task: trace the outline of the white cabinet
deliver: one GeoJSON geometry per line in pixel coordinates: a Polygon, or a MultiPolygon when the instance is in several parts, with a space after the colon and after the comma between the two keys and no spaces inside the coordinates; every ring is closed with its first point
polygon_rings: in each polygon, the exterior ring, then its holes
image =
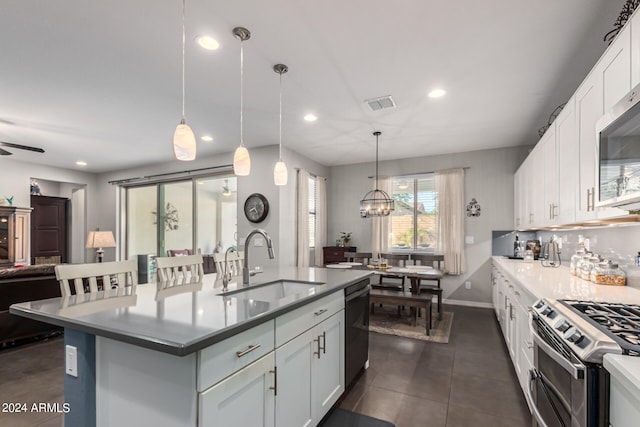
{"type": "Polygon", "coordinates": [[[311,329],[294,338],[276,350],[276,365],[278,369],[278,394],[276,398],[276,419],[279,427],[299,427],[317,425],[344,391],[344,310],[340,310],[311,329]]]}
{"type": "Polygon", "coordinates": [[[524,162],[525,170],[526,191],[527,203],[526,201],[527,212],[525,225],[529,228],[537,227],[542,225],[544,220],[544,182],[541,178],[545,171],[543,145],[537,144],[524,162]]]}
{"type": "Polygon", "coordinates": [[[616,103],[626,95],[631,88],[631,28],[627,24],[619,33],[614,41],[607,50],[596,67],[596,69],[602,81],[603,99],[603,105],[604,111],[608,111],[616,103]]]}
{"type": "Polygon", "coordinates": [[[501,328],[506,345],[520,384],[526,395],[528,384],[528,373],[533,365],[533,339],[529,327],[529,309],[536,299],[518,283],[510,280],[495,264],[493,269],[496,279],[499,304],[498,310],[501,328]]]}
{"type": "Polygon", "coordinates": [[[595,179],[597,156],[596,123],[603,113],[602,86],[598,73],[594,72],[588,76],[579,88],[575,95],[576,103],[576,115],[579,155],[578,153],[579,165],[578,173],[579,179],[579,191],[577,195],[576,221],[582,221],[594,219],[596,215],[595,208],[595,179]]]}
{"type": "Polygon", "coordinates": [[[631,87],[634,87],[640,83],[640,13],[635,13],[632,17],[630,25],[631,27],[630,41],[631,47],[630,46],[631,60],[631,87]]]}
{"type": "Polygon", "coordinates": [[[277,389],[274,352],[267,355],[223,380],[199,395],[199,427],[230,426],[235,425],[239,426],[274,427],[275,423],[274,408],[277,389]]]}
{"type": "Polygon", "coordinates": [[[558,202],[556,215],[553,219],[553,224],[570,224],[575,222],[575,216],[577,201],[579,174],[579,151],[575,109],[575,98],[572,97],[566,104],[562,111],[558,116],[555,122],[556,126],[557,166],[558,202]]]}
{"type": "Polygon", "coordinates": [[[514,176],[514,228],[519,229],[525,227],[526,223],[525,219],[527,214],[526,203],[525,164],[523,164],[516,172],[514,176]]]}
{"type": "Polygon", "coordinates": [[[543,181],[543,215],[539,223],[546,226],[557,224],[559,204],[558,197],[559,193],[557,163],[556,121],[555,120],[545,133],[538,144],[541,145],[544,168],[540,171],[543,181]]]}

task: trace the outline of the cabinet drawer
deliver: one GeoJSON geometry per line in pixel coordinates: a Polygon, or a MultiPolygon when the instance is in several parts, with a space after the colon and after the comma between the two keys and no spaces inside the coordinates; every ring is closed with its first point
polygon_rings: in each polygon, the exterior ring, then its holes
{"type": "Polygon", "coordinates": [[[339,291],[276,318],[275,323],[276,328],[275,337],[276,347],[280,346],[314,326],[344,308],[344,295],[343,291],[339,291]]]}
{"type": "Polygon", "coordinates": [[[223,341],[201,350],[198,355],[197,380],[197,389],[201,392],[238,370],[260,358],[274,349],[274,319],[246,331],[242,332],[223,341]]]}

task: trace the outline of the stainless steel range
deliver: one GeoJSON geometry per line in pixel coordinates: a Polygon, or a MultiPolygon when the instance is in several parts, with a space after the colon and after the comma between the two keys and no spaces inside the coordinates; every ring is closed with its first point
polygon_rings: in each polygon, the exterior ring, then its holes
{"type": "Polygon", "coordinates": [[[569,300],[542,300],[534,303],[531,319],[531,330],[534,340],[534,368],[531,372],[529,388],[534,417],[540,427],[607,427],[609,423],[609,375],[602,365],[604,353],[619,353],[640,356],[640,306],[635,305],[569,300]]]}

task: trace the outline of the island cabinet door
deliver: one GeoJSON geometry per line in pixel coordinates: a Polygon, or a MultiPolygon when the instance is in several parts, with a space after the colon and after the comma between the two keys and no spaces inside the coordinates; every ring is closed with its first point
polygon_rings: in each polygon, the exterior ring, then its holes
{"type": "Polygon", "coordinates": [[[199,427],[249,426],[262,427],[275,427],[275,398],[276,388],[275,357],[273,351],[262,358],[244,368],[200,394],[199,399],[199,427]]]}
{"type": "Polygon", "coordinates": [[[317,325],[312,331],[314,336],[314,356],[312,370],[312,406],[314,423],[318,423],[343,393],[345,388],[344,371],[344,309],[317,325]]]}
{"type": "Polygon", "coordinates": [[[278,375],[278,393],[276,397],[276,422],[278,427],[301,427],[314,425],[311,403],[312,378],[311,373],[314,354],[313,330],[309,330],[294,338],[276,350],[276,363],[278,375]]]}

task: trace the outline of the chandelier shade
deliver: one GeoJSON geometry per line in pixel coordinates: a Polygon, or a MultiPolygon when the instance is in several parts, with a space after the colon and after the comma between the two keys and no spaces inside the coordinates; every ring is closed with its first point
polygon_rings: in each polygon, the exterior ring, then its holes
{"type": "Polygon", "coordinates": [[[244,145],[240,145],[235,151],[234,155],[233,164],[233,168],[235,176],[248,176],[250,173],[251,165],[251,161],[249,153],[247,149],[244,145]]]}
{"type": "Polygon", "coordinates": [[[361,218],[365,218],[390,215],[395,208],[395,202],[386,192],[378,188],[378,138],[381,134],[381,132],[377,131],[372,134],[376,137],[376,159],[375,163],[376,167],[375,180],[375,189],[366,193],[362,200],[360,200],[360,214],[361,218]]]}
{"type": "Polygon", "coordinates": [[[288,179],[288,172],[286,164],[282,160],[276,163],[274,170],[274,181],[276,186],[283,186],[287,185],[288,179]]]}

